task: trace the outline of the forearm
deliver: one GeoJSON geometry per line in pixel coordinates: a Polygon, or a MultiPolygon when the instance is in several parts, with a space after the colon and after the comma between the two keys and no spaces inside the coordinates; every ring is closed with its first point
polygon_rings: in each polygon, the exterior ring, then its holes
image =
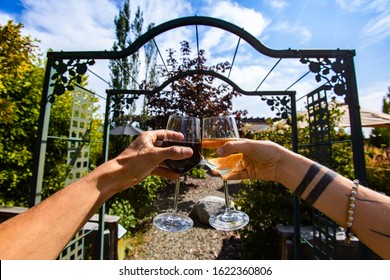
{"type": "Polygon", "coordinates": [[[116,172],[109,162],[104,166],[107,170],[101,169],[94,173],[88,175],[63,189],[29,210],[1,224],[0,237],[0,259],[55,259],[65,246],[76,233],[112,194],[110,191],[110,176],[116,172]]]}
{"type": "Polygon", "coordinates": [[[153,145],[158,141],[169,139],[175,141],[181,141],[184,136],[180,133],[164,130],[158,130],[143,133],[127,148],[116,158],[105,163],[86,176],[55,194],[31,209],[5,222],[0,225],[0,259],[51,259],[56,258],[63,248],[75,234],[99,208],[103,203],[113,195],[135,185],[152,173],[170,178],[177,178],[177,174],[158,165],[166,159],[180,160],[190,157],[193,152],[191,148],[174,146],[162,148],[153,145]]]}
{"type": "MultiPolygon", "coordinates": [[[[291,190],[298,192],[301,198],[312,203],[313,207],[321,211],[340,225],[346,228],[348,205],[353,183],[352,181],[334,172],[323,166],[317,165],[312,161],[289,151],[284,150],[285,155],[282,159],[277,172],[277,180],[291,190]]],[[[352,230],[362,242],[371,248],[379,255],[386,259],[390,259],[390,198],[362,186],[359,186],[356,198],[353,217],[352,230]]]]}

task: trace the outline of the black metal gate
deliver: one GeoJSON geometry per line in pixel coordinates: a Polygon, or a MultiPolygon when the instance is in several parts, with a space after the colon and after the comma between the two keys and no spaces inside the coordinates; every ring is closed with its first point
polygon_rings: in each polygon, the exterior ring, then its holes
{"type": "MultiPolygon", "coordinates": [[[[308,66],[309,70],[304,76],[310,73],[314,74],[317,82],[326,84],[326,90],[332,90],[337,96],[344,97],[349,109],[351,124],[352,145],[355,176],[363,185],[366,181],[363,141],[353,57],[355,56],[355,50],[315,50],[293,49],[276,50],[270,49],[264,45],[256,38],[241,28],[223,20],[199,16],[176,19],[162,24],[151,29],[136,40],[123,51],[48,52],[48,56],[44,88],[42,96],[36,152],[34,160],[34,184],[31,191],[32,205],[39,201],[35,199],[39,194],[42,183],[41,177],[44,163],[41,158],[45,151],[45,141],[47,137],[48,120],[47,116],[50,112],[50,103],[55,100],[55,96],[60,95],[70,86],[70,82],[80,79],[80,76],[86,72],[88,68],[93,66],[95,60],[113,60],[128,56],[136,52],[144,45],[159,35],[172,29],[188,26],[195,26],[198,33],[197,25],[201,25],[218,28],[229,32],[239,37],[238,42],[245,41],[260,54],[278,60],[270,72],[275,68],[282,59],[295,59],[308,66]]],[[[309,106],[313,158],[327,165],[331,164],[331,148],[327,118],[328,118],[325,98],[321,90],[310,95],[309,106]]],[[[244,95],[262,96],[269,106],[281,112],[280,116],[284,118],[291,117],[293,127],[297,127],[295,108],[295,94],[289,93],[288,89],[276,91],[258,91],[259,87],[253,91],[244,90],[239,87],[227,77],[215,72],[209,72],[199,74],[215,76],[230,84],[235,90],[244,95]],[[290,96],[289,100],[281,95],[290,96]]],[[[179,77],[174,77],[149,91],[141,90],[123,91],[119,94],[146,94],[159,91],[174,80],[194,73],[183,72],[179,77]]],[[[298,249],[300,237],[299,206],[294,208],[295,222],[295,246],[297,253],[296,258],[300,258],[298,249]]],[[[105,119],[104,158],[107,158],[109,110],[110,102],[107,102],[105,119]]],[[[104,239],[104,205],[100,212],[100,238],[104,239]]],[[[333,252],[324,249],[318,244],[319,251],[329,258],[333,258],[333,252]]],[[[298,140],[295,133],[293,133],[293,150],[298,151],[298,140]]],[[[322,231],[318,241],[323,240],[322,231]]],[[[259,86],[268,78],[268,73],[259,86]]],[[[324,239],[333,240],[332,235],[324,239]]],[[[294,196],[296,206],[298,198],[294,196]]],[[[320,232],[321,225],[316,231],[320,232]]],[[[324,258],[320,254],[317,258],[324,258]]],[[[108,94],[116,94],[114,91],[108,94]]],[[[99,243],[103,246],[103,240],[99,243]]]]}

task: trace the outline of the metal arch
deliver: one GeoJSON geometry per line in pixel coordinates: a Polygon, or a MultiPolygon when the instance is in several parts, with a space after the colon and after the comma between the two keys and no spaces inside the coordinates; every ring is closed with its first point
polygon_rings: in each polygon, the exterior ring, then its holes
{"type": "MultiPolygon", "coordinates": [[[[51,80],[50,70],[55,62],[63,59],[72,60],[116,59],[128,56],[136,52],[145,44],[156,36],[172,29],[185,26],[202,25],[219,28],[232,33],[243,39],[256,50],[260,53],[269,57],[278,58],[300,58],[302,63],[309,63],[309,69],[314,69],[317,74],[321,77],[326,74],[315,66],[322,63],[318,58],[341,58],[345,63],[345,70],[348,75],[346,79],[346,101],[349,106],[350,116],[353,125],[351,127],[353,153],[354,157],[355,177],[364,182],[365,180],[365,169],[363,143],[363,137],[360,125],[359,103],[357,93],[357,88],[353,58],[355,55],[355,50],[342,50],[338,49],[334,50],[322,49],[303,50],[295,49],[273,50],[267,47],[256,38],[241,28],[228,22],[216,18],[194,16],[176,19],[166,22],[151,29],[142,35],[123,51],[116,52],[112,51],[52,52],[47,53],[48,58],[41,104],[38,129],[38,136],[36,140],[36,151],[34,155],[34,175],[32,187],[32,201],[35,197],[37,188],[40,184],[38,179],[40,170],[44,168],[40,164],[40,156],[45,153],[46,145],[45,139],[48,126],[48,117],[50,114],[50,107],[48,102],[49,92],[49,84],[51,80]],[[318,60],[311,62],[310,58],[318,60]]],[[[297,256],[299,256],[299,199],[294,195],[294,209],[297,209],[297,217],[295,217],[294,227],[295,237],[294,248],[297,256]]],[[[206,74],[220,78],[229,84],[234,88],[231,81],[227,81],[228,78],[214,72],[206,74]]],[[[99,234],[101,241],[101,257],[104,247],[104,234],[102,230],[99,234]]],[[[272,95],[267,92],[257,91],[259,92],[245,92],[253,95],[272,95]]],[[[105,210],[103,205],[99,216],[103,218],[105,210]]],[[[107,137],[107,119],[105,122],[105,140],[107,137]]],[[[85,66],[90,65],[88,62],[81,63],[85,66]]],[[[295,106],[295,99],[292,99],[292,106],[295,106]]],[[[284,91],[284,95],[289,95],[289,92],[284,91]]],[[[241,90],[236,90],[244,94],[246,94],[236,85],[241,90]]],[[[278,92],[272,92],[273,95],[278,95],[278,92]]],[[[111,96],[112,95],[108,95],[108,104],[111,96]]],[[[296,120],[292,120],[293,124],[296,124],[296,120]]],[[[297,147],[294,145],[293,150],[295,151],[297,147]]],[[[106,106],[106,113],[109,108],[106,106]]],[[[77,60],[75,64],[80,64],[77,60]]],[[[295,98],[295,94],[290,97],[295,98]]]]}
{"type": "Polygon", "coordinates": [[[191,70],[180,73],[170,78],[165,81],[159,86],[151,90],[107,90],[107,93],[110,93],[111,95],[128,94],[137,94],[141,95],[143,94],[147,95],[157,93],[161,91],[171,83],[182,78],[187,76],[198,75],[203,75],[212,76],[220,79],[230,85],[233,89],[241,94],[250,96],[261,95],[290,95],[296,92],[284,91],[246,91],[241,88],[235,83],[231,80],[225,76],[217,72],[206,70],[199,69],[197,70],[191,70]]]}
{"type": "Polygon", "coordinates": [[[216,27],[230,32],[238,36],[246,41],[250,45],[259,52],[270,57],[279,58],[302,58],[300,57],[313,58],[321,57],[325,58],[346,57],[351,57],[355,56],[355,50],[322,50],[318,49],[308,50],[291,49],[279,50],[274,50],[269,48],[262,43],[255,37],[243,29],[229,22],[219,19],[210,17],[198,16],[190,16],[172,20],[159,25],[149,30],[138,38],[127,48],[122,51],[117,52],[111,51],[98,51],[76,52],[49,52],[47,56],[52,59],[58,58],[69,59],[116,59],[128,56],[139,50],[143,45],[157,36],[169,30],[181,27],[193,25],[202,25],[216,27]]]}

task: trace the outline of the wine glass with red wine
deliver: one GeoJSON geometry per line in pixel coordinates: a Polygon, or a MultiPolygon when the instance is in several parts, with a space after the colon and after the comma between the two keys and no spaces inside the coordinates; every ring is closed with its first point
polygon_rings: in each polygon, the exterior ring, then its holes
{"type": "MultiPolygon", "coordinates": [[[[165,163],[171,170],[177,173],[181,176],[196,166],[201,160],[201,143],[200,120],[195,117],[173,115],[169,117],[166,129],[182,133],[185,138],[181,141],[177,141],[163,140],[163,147],[176,146],[182,146],[191,147],[193,150],[193,155],[189,158],[181,160],[166,160],[165,163]]],[[[170,232],[182,232],[191,229],[193,225],[193,220],[187,216],[181,214],[177,212],[177,208],[180,185],[180,176],[176,182],[174,197],[174,204],[173,208],[170,212],[157,215],[153,220],[154,225],[159,229],[170,232]]]]}

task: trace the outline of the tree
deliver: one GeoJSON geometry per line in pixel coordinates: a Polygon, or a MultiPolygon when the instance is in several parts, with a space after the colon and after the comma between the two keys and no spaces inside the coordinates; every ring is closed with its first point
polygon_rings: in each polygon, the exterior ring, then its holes
{"type": "Polygon", "coordinates": [[[0,145],[0,204],[7,205],[25,205],[28,200],[30,181],[32,174],[33,141],[36,137],[37,131],[37,123],[39,112],[39,103],[43,80],[44,69],[36,54],[37,48],[34,44],[35,41],[29,36],[22,36],[21,31],[24,25],[10,21],[5,25],[0,27],[0,106],[2,109],[0,121],[0,132],[1,136],[0,145]]]}
{"type": "MultiPolygon", "coordinates": [[[[129,0],[125,0],[123,7],[114,21],[116,28],[116,40],[113,45],[113,51],[121,51],[125,49],[142,34],[144,21],[143,18],[143,13],[138,5],[134,18],[132,22],[130,17],[131,13],[129,4],[129,0]]],[[[114,61],[110,61],[109,66],[111,73],[112,88],[120,90],[133,89],[141,88],[138,80],[140,69],[140,53],[138,50],[129,57],[125,57],[114,61]]],[[[113,123],[116,125],[121,125],[132,121],[132,113],[136,110],[135,102],[140,96],[130,95],[125,96],[121,95],[113,96],[113,104],[114,114],[113,123]],[[129,110],[129,114],[126,115],[125,110],[129,110]]],[[[152,75],[155,63],[153,64],[155,53],[155,49],[153,45],[147,44],[145,48],[146,71],[150,70],[152,75]]],[[[155,24],[151,23],[148,27],[148,30],[155,24]]]]}
{"type": "MultiPolygon", "coordinates": [[[[7,205],[28,206],[32,178],[34,145],[37,135],[40,104],[45,70],[41,57],[37,54],[39,50],[31,36],[22,36],[21,31],[23,27],[22,23],[16,24],[10,21],[5,25],[0,27],[0,106],[1,110],[0,125],[0,205],[7,205]]],[[[42,197],[46,197],[64,186],[65,178],[67,141],[50,138],[47,143],[45,174],[42,197]]],[[[68,138],[72,105],[73,91],[65,91],[65,93],[56,97],[52,107],[49,131],[49,135],[68,138]]],[[[94,157],[90,164],[94,164],[101,150],[101,143],[94,145],[92,153],[94,157]]],[[[98,131],[99,119],[92,129],[92,134],[96,136],[99,141],[102,133],[98,131]]],[[[86,77],[81,77],[81,84],[86,85],[86,77]]]]}
{"type": "MultiPolygon", "coordinates": [[[[129,0],[125,0],[123,7],[114,21],[116,28],[116,40],[113,45],[113,51],[121,51],[125,49],[142,34],[144,22],[143,18],[143,14],[139,6],[138,6],[134,16],[134,20],[131,22],[131,13],[129,4],[129,0]]],[[[139,50],[129,57],[125,57],[114,61],[110,61],[109,67],[111,71],[112,88],[117,90],[138,89],[143,86],[138,81],[141,61],[139,50]]],[[[112,100],[113,116],[111,124],[115,126],[125,125],[134,121],[133,114],[136,109],[135,101],[140,97],[137,95],[115,95],[112,100]]],[[[145,79],[150,78],[155,81],[156,50],[153,41],[146,43],[144,48],[145,52],[145,79]]],[[[131,140],[127,135],[113,136],[110,142],[110,146],[111,156],[115,156],[121,152],[128,145],[131,140]]],[[[142,113],[143,116],[139,119],[142,123],[147,117],[147,111],[144,106],[142,113]]],[[[147,28],[149,31],[155,24],[151,23],[147,28]]]]}
{"type": "MultiPolygon", "coordinates": [[[[233,96],[239,96],[239,93],[231,89],[226,83],[216,85],[214,76],[198,75],[192,75],[180,79],[172,83],[169,89],[163,91],[152,95],[148,101],[148,108],[150,113],[153,114],[155,122],[154,128],[164,128],[170,114],[181,114],[195,116],[201,118],[221,114],[236,114],[239,120],[241,115],[245,115],[247,111],[240,111],[232,112],[233,107],[232,100],[233,96]]],[[[168,79],[180,73],[192,70],[208,70],[223,73],[230,68],[230,64],[226,61],[210,67],[206,66],[205,50],[200,50],[196,58],[191,58],[191,49],[187,41],[181,41],[181,56],[178,60],[176,57],[176,51],[172,49],[168,50],[167,69],[160,67],[159,72],[161,78],[168,79]]]]}
{"type": "MultiPolygon", "coordinates": [[[[380,148],[383,147],[390,147],[390,129],[388,128],[376,128],[371,132],[369,140],[370,145],[380,148]]],[[[388,114],[390,113],[390,88],[389,86],[387,95],[383,98],[382,112],[388,114]]]]}
{"type": "MultiPolygon", "coordinates": [[[[113,51],[120,51],[124,50],[127,46],[128,40],[128,34],[130,30],[130,12],[129,1],[125,0],[123,8],[119,13],[119,17],[115,17],[114,21],[116,28],[116,36],[117,40],[113,43],[113,51]]],[[[130,76],[129,67],[130,69],[129,59],[126,57],[118,60],[110,61],[109,63],[109,67],[111,71],[111,85],[113,89],[127,89],[130,80],[130,76]]],[[[123,105],[121,96],[113,96],[113,106],[117,108],[115,118],[119,117],[119,112],[122,111],[122,105],[123,105]]]]}

